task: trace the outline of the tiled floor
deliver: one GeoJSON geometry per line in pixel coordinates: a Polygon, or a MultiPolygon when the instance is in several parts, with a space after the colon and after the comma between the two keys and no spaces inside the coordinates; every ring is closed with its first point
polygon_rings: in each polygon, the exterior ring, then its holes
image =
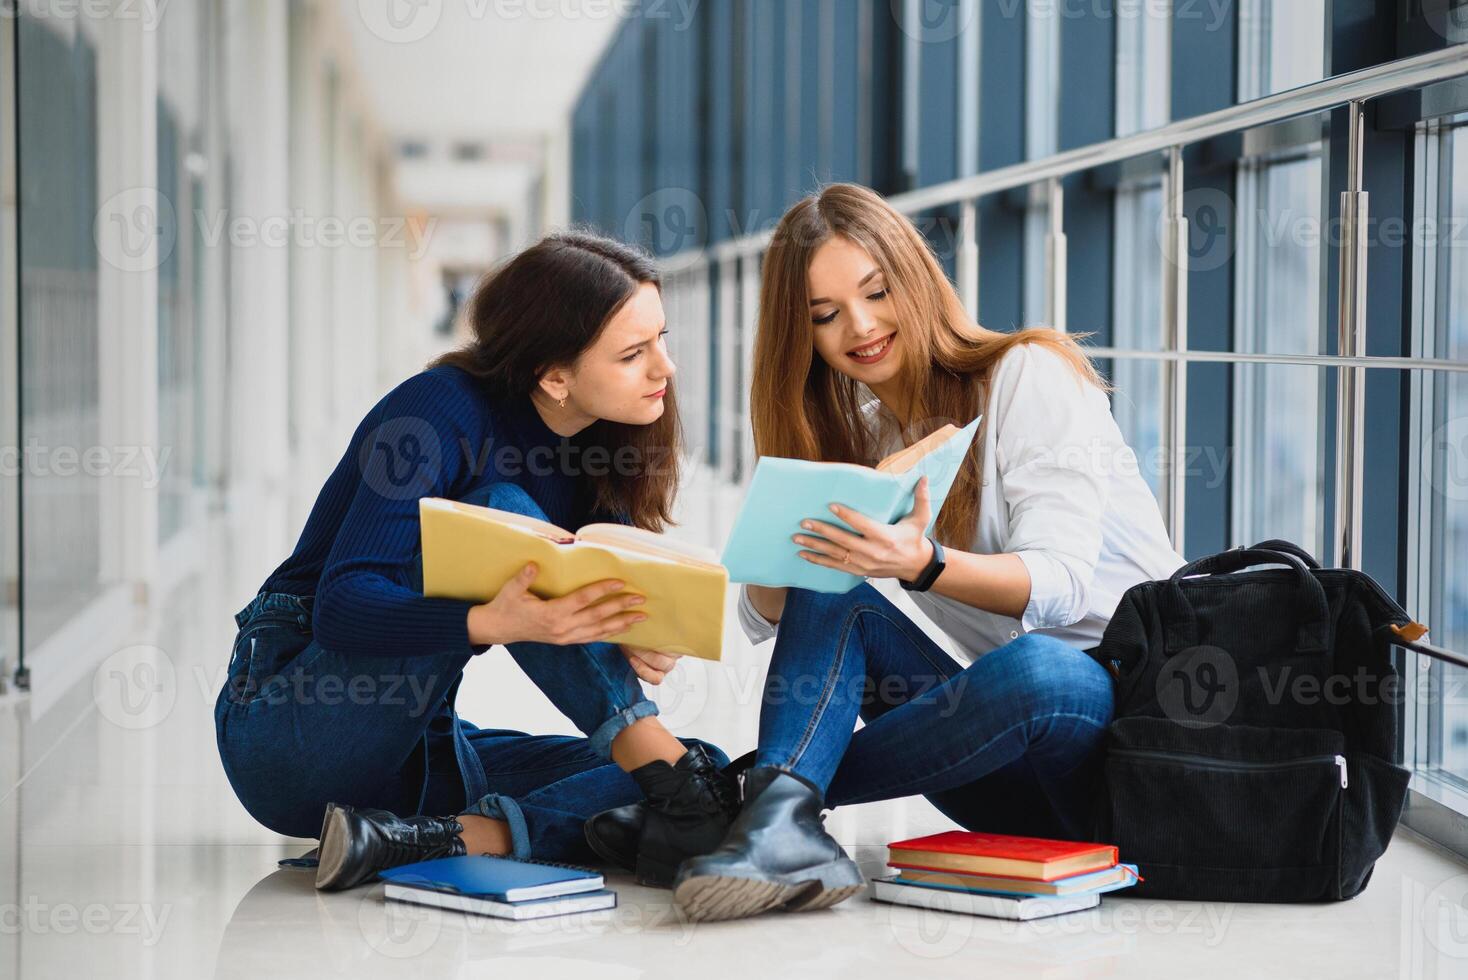
{"type": "MultiPolygon", "coordinates": [[[[1108,897],[1096,911],[1023,925],[882,906],[861,896],[827,912],[694,926],[679,919],[666,893],[613,879],[621,905],[612,912],[521,925],[383,903],[379,886],[330,895],[314,892],[310,872],[276,869],[276,859],[304,851],[310,843],[279,838],[253,823],[232,796],[216,757],[210,711],[232,635],[230,616],[255,586],[226,585],[228,561],[219,561],[174,596],[150,640],[173,670],[139,674],[135,653],[120,651],[104,661],[95,686],[84,683],[34,723],[23,704],[2,709],[5,748],[0,827],[11,840],[0,855],[0,977],[346,977],[575,978],[807,976],[1255,977],[1468,977],[1468,869],[1404,834],[1399,835],[1363,896],[1342,904],[1292,907],[1157,902],[1108,897]],[[120,678],[158,696],[157,708],[138,713],[107,686],[120,678]]],[[[742,643],[729,663],[711,668],[685,664],[660,696],[672,725],[723,744],[732,754],[751,746],[761,662],[742,643]]],[[[566,726],[505,660],[480,658],[465,684],[462,714],[480,723],[563,732],[566,726]]],[[[943,828],[944,820],[920,800],[839,810],[828,824],[873,874],[882,867],[885,840],[943,828]]],[[[228,542],[218,541],[210,554],[229,555],[228,542]]]]}

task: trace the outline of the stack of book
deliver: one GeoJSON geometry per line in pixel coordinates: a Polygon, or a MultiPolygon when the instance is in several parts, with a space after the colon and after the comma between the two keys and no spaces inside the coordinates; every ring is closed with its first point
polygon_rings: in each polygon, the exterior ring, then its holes
{"type": "Polygon", "coordinates": [[[883,902],[1011,919],[1032,919],[1089,909],[1099,904],[1102,893],[1128,887],[1139,879],[1136,866],[1118,863],[1117,849],[1110,845],[1071,842],[962,831],[954,831],[889,844],[889,865],[899,873],[873,881],[873,898],[883,902]]]}
{"type": "Polygon", "coordinates": [[[443,908],[506,919],[525,920],[612,908],[616,907],[616,894],[604,888],[603,876],[595,871],[571,866],[478,855],[439,858],[391,868],[378,874],[386,882],[384,899],[443,908]]]}

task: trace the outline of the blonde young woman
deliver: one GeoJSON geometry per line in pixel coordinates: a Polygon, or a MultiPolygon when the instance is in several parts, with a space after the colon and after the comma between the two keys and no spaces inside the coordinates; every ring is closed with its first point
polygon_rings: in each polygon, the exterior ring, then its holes
{"type": "Polygon", "coordinates": [[[776,638],[764,696],[756,762],[745,778],[745,804],[719,848],[681,865],[675,899],[695,919],[828,907],[862,888],[862,874],[821,826],[821,808],[921,794],[965,829],[1071,839],[1086,835],[1098,751],[1113,708],[1111,675],[1086,652],[1096,647],[1122,593],[1137,582],[1166,577],[1184,562],[1169,543],[1157,506],[1110,412],[1106,384],[1071,337],[1046,328],[1000,333],[973,324],[928,246],[910,222],[867,188],[834,184],[785,214],[765,260],[751,400],[758,454],[867,464],[947,423],[985,419],[930,537],[927,488],[920,486],[913,513],[893,526],[878,523],[832,500],[832,520],[813,520],[790,530],[804,560],[876,579],[897,579],[962,654],[957,661],[869,583],[841,595],[748,586],[741,593],[740,620],[753,641],[776,638]]]}

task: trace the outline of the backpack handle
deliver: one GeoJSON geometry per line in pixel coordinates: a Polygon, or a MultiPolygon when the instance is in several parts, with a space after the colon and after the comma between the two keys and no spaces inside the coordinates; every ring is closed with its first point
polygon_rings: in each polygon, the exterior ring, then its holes
{"type": "Polygon", "coordinates": [[[1179,585],[1186,577],[1229,573],[1260,564],[1286,564],[1295,571],[1297,580],[1299,620],[1297,650],[1302,653],[1327,653],[1329,646],[1329,606],[1323,588],[1306,562],[1291,551],[1248,548],[1231,550],[1199,559],[1182,566],[1171,575],[1161,594],[1166,651],[1170,655],[1197,644],[1197,622],[1195,613],[1179,585]]]}
{"type": "Polygon", "coordinates": [[[1232,550],[1269,550],[1289,553],[1299,558],[1309,567],[1313,569],[1321,569],[1321,564],[1311,554],[1296,544],[1280,539],[1272,539],[1252,545],[1246,549],[1242,546],[1232,550]]]}

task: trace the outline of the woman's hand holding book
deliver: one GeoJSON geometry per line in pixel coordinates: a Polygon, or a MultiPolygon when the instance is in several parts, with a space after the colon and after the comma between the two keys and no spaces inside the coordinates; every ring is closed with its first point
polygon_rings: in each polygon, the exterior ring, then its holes
{"type": "Polygon", "coordinates": [[[539,570],[533,562],[504,585],[492,601],[472,606],[467,617],[470,645],[492,645],[516,642],[536,642],[565,646],[604,641],[647,619],[646,614],[634,610],[646,600],[640,594],[610,598],[627,586],[622,581],[608,580],[593,583],[559,598],[543,600],[529,592],[539,570]]]}

